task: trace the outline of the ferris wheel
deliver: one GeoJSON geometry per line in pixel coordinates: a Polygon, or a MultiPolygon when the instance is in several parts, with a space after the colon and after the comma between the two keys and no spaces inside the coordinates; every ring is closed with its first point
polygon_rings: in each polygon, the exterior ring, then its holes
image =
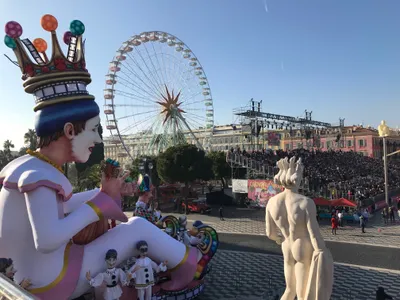
{"type": "Polygon", "coordinates": [[[205,72],[199,61],[190,48],[178,38],[166,32],[152,31],[135,35],[121,45],[110,64],[106,79],[104,112],[106,116],[106,127],[112,135],[111,143],[120,146],[119,157],[128,156],[133,159],[135,155],[132,147],[141,147],[142,151],[156,154],[171,146],[184,143],[190,141],[200,148],[206,148],[207,140],[207,133],[211,134],[214,123],[214,115],[212,95],[205,72]],[[203,136],[200,141],[199,135],[203,136]]]}

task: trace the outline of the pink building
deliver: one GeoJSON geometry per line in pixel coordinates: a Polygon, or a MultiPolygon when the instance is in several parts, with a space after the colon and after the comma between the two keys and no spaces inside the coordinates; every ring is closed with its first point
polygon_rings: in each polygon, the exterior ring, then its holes
{"type": "MultiPolygon", "coordinates": [[[[291,149],[305,148],[306,149],[318,149],[324,151],[333,150],[350,151],[354,151],[370,157],[378,158],[383,156],[383,149],[382,138],[380,138],[377,130],[372,128],[367,128],[359,126],[347,126],[341,129],[337,128],[331,128],[323,130],[319,130],[313,134],[320,137],[318,146],[318,139],[308,141],[301,137],[301,133],[297,133],[297,137],[291,137],[287,133],[284,142],[284,147],[286,150],[291,149]]],[[[392,135],[387,139],[388,153],[394,152],[400,148],[400,136],[398,132],[392,132],[392,135]]]]}

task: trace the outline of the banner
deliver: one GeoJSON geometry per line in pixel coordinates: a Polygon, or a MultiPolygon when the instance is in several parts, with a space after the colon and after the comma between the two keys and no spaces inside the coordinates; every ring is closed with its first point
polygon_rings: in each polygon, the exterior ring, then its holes
{"type": "Polygon", "coordinates": [[[270,146],[279,146],[281,138],[279,133],[272,132],[268,132],[267,137],[269,147],[270,146]]]}
{"type": "Polygon", "coordinates": [[[248,180],[238,179],[233,179],[232,182],[232,192],[237,193],[248,193],[248,180]]]}
{"type": "Polygon", "coordinates": [[[279,193],[283,191],[284,189],[270,180],[248,180],[248,199],[258,206],[262,207],[266,206],[269,199],[279,193]]]}

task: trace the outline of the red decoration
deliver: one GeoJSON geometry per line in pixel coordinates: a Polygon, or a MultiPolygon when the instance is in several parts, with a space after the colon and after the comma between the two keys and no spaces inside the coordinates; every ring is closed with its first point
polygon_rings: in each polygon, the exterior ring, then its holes
{"type": "Polygon", "coordinates": [[[34,75],[34,70],[32,65],[31,64],[27,64],[24,69],[25,74],[30,75],[28,76],[33,77],[34,75]]]}
{"type": "Polygon", "coordinates": [[[57,58],[59,59],[56,59],[54,64],[55,64],[56,69],[60,71],[65,71],[67,67],[66,66],[65,61],[61,58],[57,58]]]}
{"type": "Polygon", "coordinates": [[[79,63],[75,63],[74,62],[73,67],[75,70],[79,70],[80,68],[80,64],[79,63]]]}
{"type": "Polygon", "coordinates": [[[51,70],[46,66],[45,66],[41,68],[41,70],[43,73],[47,73],[51,70]]]}
{"type": "Polygon", "coordinates": [[[86,64],[84,60],[82,60],[81,63],[81,68],[85,71],[87,71],[86,66],[86,64]]]}

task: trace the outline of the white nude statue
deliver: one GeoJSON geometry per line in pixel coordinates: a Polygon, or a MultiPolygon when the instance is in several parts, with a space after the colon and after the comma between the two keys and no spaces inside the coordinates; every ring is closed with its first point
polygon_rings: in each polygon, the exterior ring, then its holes
{"type": "Polygon", "coordinates": [[[333,278],[333,260],[330,252],[326,247],[320,232],[316,217],[316,207],[313,200],[297,193],[302,179],[303,169],[301,158],[296,162],[294,156],[288,162],[288,158],[282,159],[277,163],[279,170],[278,174],[274,178],[274,182],[283,186],[285,190],[270,199],[266,208],[266,236],[281,245],[284,259],[284,272],[286,284],[286,289],[281,299],[284,300],[294,300],[296,296],[298,300],[329,300],[332,292],[333,278]],[[280,230],[281,234],[277,234],[280,230]]]}

